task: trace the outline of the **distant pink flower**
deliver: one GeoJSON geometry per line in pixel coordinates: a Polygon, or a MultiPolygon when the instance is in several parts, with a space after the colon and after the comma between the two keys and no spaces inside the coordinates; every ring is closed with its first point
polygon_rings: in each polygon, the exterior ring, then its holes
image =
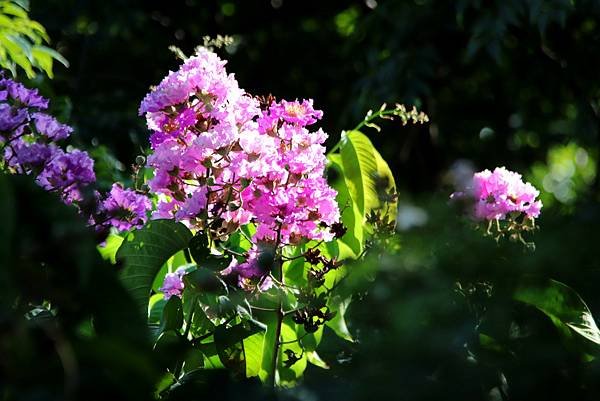
{"type": "Polygon", "coordinates": [[[474,174],[472,186],[472,194],[475,200],[475,218],[482,220],[486,220],[505,219],[507,215],[514,212],[523,213],[530,218],[537,218],[543,205],[541,201],[536,199],[539,195],[539,191],[529,183],[522,180],[522,176],[518,173],[512,172],[503,167],[498,167],[493,172],[486,170],[474,174]]]}

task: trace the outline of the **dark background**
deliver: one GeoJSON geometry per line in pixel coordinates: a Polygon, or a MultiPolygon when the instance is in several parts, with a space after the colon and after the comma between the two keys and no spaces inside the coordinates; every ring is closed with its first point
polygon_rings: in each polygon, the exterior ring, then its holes
{"type": "Polygon", "coordinates": [[[129,165],[146,143],[147,130],[135,111],[150,85],[157,84],[169,69],[177,68],[177,61],[167,46],[176,45],[189,55],[205,35],[227,34],[236,37],[235,49],[221,54],[229,60],[229,70],[250,93],[262,95],[271,93],[280,98],[314,98],[317,105],[325,111],[323,126],[335,142],[341,130],[353,128],[369,109],[397,102],[417,105],[430,115],[432,124],[420,129],[403,128],[390,123],[383,134],[372,136],[392,165],[401,187],[416,191],[430,190],[438,185],[441,172],[458,158],[472,159],[479,168],[505,164],[524,173],[533,161],[544,161],[549,146],[575,139],[582,144],[596,146],[598,130],[598,72],[600,3],[596,1],[538,0],[376,1],[207,1],[195,0],[151,1],[33,0],[31,14],[47,28],[55,46],[71,63],[69,70],[57,65],[57,77],[51,84],[54,94],[68,97],[72,105],[71,119],[83,141],[88,144],[94,139],[110,148],[121,162],[129,165]]]}
{"type": "MultiPolygon", "coordinates": [[[[57,111],[77,128],[73,143],[94,152],[101,186],[115,179],[128,180],[127,168],[146,146],[148,134],[136,108],[149,88],[179,63],[167,48],[174,43],[189,55],[204,35],[231,34],[237,39],[234,47],[220,52],[242,86],[254,95],[271,93],[282,98],[314,98],[316,105],[326,113],[322,124],[334,143],[343,129],[353,128],[370,108],[401,102],[417,106],[429,115],[431,122],[423,126],[403,127],[397,122],[386,122],[382,133],[367,132],[392,167],[400,190],[400,253],[367,262],[378,277],[359,289],[347,317],[358,343],[344,343],[326,335],[320,354],[331,366],[330,371],[309,368],[304,385],[278,397],[303,400],[596,400],[599,397],[600,367],[598,345],[574,339],[567,341],[541,312],[511,300],[510,289],[522,276],[553,278],[568,284],[584,298],[596,318],[600,317],[600,263],[598,261],[599,181],[596,172],[600,102],[600,2],[568,0],[252,1],[32,0],[32,17],[44,24],[53,40],[53,45],[72,63],[69,69],[56,66],[56,79],[36,82],[52,98],[57,111]],[[503,165],[521,173],[541,190],[545,205],[534,236],[537,251],[528,252],[520,245],[484,237],[447,204],[452,183],[460,172],[503,165]],[[482,332],[501,344],[492,350],[481,346],[482,332]],[[457,291],[457,281],[470,292],[457,291]]],[[[105,363],[97,382],[124,389],[129,370],[143,376],[134,358],[121,355],[111,363],[124,371],[105,378],[108,362],[98,362],[96,354],[88,355],[91,367],[105,363]]],[[[186,395],[188,400],[228,394],[213,388],[236,388],[221,378],[186,395]]],[[[110,296],[110,289],[100,295],[93,291],[78,296],[93,299],[110,296]]],[[[235,390],[239,399],[249,399],[253,393],[235,390]]],[[[35,222],[25,227],[44,238],[35,222]]],[[[48,383],[62,383],[60,369],[48,383]]],[[[19,399],[38,399],[23,390],[19,399]]]]}

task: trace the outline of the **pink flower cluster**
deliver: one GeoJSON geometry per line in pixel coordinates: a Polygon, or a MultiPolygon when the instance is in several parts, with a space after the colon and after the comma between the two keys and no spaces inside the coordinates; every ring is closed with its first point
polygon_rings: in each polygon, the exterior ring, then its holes
{"type": "Polygon", "coordinates": [[[503,167],[497,167],[493,172],[486,170],[474,174],[473,181],[473,195],[475,199],[475,218],[482,220],[486,220],[505,219],[507,215],[513,212],[524,213],[527,218],[538,218],[542,207],[542,202],[536,199],[539,195],[539,191],[531,184],[523,181],[520,174],[510,171],[503,167]]]}
{"type": "Polygon", "coordinates": [[[143,226],[147,219],[147,212],[151,210],[152,206],[151,202],[145,195],[137,193],[133,190],[129,189],[124,189],[121,185],[114,183],[111,189],[99,206],[97,214],[95,218],[97,226],[114,227],[120,231],[124,231],[143,226]]]}
{"type": "Polygon", "coordinates": [[[149,183],[150,190],[160,196],[156,218],[174,218],[200,230],[210,230],[213,236],[224,236],[251,222],[256,224],[255,242],[269,242],[281,245],[298,243],[301,239],[328,240],[334,238],[329,226],[339,221],[339,212],[335,197],[336,193],[327,183],[324,177],[326,158],[323,143],[328,136],[322,130],[310,131],[307,127],[321,118],[322,112],[314,109],[310,100],[288,102],[260,101],[240,88],[233,75],[226,73],[224,61],[211,51],[201,48],[194,57],[188,58],[177,71],[171,73],[145,97],[140,107],[140,113],[146,116],[148,126],[153,132],[150,139],[153,154],[148,157],[148,165],[154,169],[154,177],[149,183]]]}

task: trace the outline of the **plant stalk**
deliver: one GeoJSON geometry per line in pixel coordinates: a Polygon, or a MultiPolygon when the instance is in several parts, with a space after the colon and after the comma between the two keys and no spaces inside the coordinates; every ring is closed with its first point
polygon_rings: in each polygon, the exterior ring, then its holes
{"type": "MultiPolygon", "coordinates": [[[[270,385],[274,389],[276,385],[276,377],[280,345],[281,329],[285,314],[283,310],[283,302],[280,294],[278,306],[276,312],[275,340],[273,346],[273,351],[271,371],[270,380],[271,380],[270,385]]],[[[282,284],[284,283],[283,266],[283,261],[281,256],[277,250],[275,261],[276,265],[276,271],[278,275],[278,279],[282,284]]],[[[278,236],[276,244],[276,251],[280,243],[280,234],[281,226],[278,231],[278,236]]]]}

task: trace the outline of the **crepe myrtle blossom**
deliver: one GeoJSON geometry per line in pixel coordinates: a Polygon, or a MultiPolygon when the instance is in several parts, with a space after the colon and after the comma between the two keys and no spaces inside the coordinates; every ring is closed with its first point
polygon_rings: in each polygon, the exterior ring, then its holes
{"type": "Polygon", "coordinates": [[[74,130],[69,126],[61,123],[45,112],[49,102],[38,93],[37,89],[30,89],[0,74],[0,154],[4,160],[4,168],[11,173],[34,175],[36,183],[45,189],[59,194],[67,205],[82,200],[81,189],[95,181],[94,162],[85,151],[74,149],[65,152],[56,142],[67,138],[74,130]]]}
{"type": "Polygon", "coordinates": [[[120,184],[114,183],[106,198],[101,204],[102,214],[106,216],[103,225],[109,225],[114,227],[121,232],[133,228],[140,228],[147,220],[147,213],[152,208],[152,204],[148,197],[133,190],[129,189],[124,189],[120,184]]]}
{"type": "MultiPolygon", "coordinates": [[[[323,112],[315,109],[312,100],[278,101],[271,97],[260,100],[241,89],[234,76],[226,71],[225,62],[210,50],[200,48],[194,56],[184,61],[179,69],[168,74],[143,100],[138,111],[146,117],[148,127],[152,132],[150,139],[152,153],[147,159],[148,166],[154,170],[154,176],[148,183],[151,192],[157,195],[158,203],[153,218],[172,218],[198,230],[208,230],[211,238],[224,238],[248,223],[252,223],[257,227],[252,239],[255,247],[260,243],[282,246],[299,244],[302,240],[332,240],[333,234],[330,227],[341,219],[334,192],[324,178],[326,160],[324,143],[328,136],[323,130],[307,128],[322,118],[323,112]]],[[[245,261],[234,261],[229,270],[240,278],[240,287],[250,281],[259,281],[263,287],[267,285],[256,266],[253,250],[245,261]]]]}
{"type": "Polygon", "coordinates": [[[246,290],[250,290],[257,288],[262,291],[267,291],[272,287],[273,281],[269,275],[271,265],[273,258],[273,249],[267,246],[263,249],[257,246],[253,246],[247,253],[245,261],[240,261],[234,257],[228,267],[220,273],[225,276],[237,277],[238,286],[246,290]]]}
{"type": "Polygon", "coordinates": [[[67,152],[61,150],[57,150],[53,157],[46,161],[43,168],[36,181],[40,186],[49,191],[54,191],[60,194],[67,205],[73,202],[82,200],[81,191],[82,187],[95,181],[95,174],[93,168],[93,161],[86,152],[78,150],[67,152]]]}
{"type": "Polygon", "coordinates": [[[164,279],[163,284],[159,290],[164,293],[164,299],[167,300],[174,296],[181,297],[184,287],[183,277],[186,273],[185,267],[180,267],[174,272],[166,274],[164,279]]]}
{"type": "Polygon", "coordinates": [[[149,129],[153,131],[150,140],[153,152],[148,158],[148,166],[154,169],[154,177],[149,183],[150,191],[160,196],[154,217],[175,219],[198,229],[210,228],[216,237],[228,235],[242,225],[252,222],[258,225],[254,240],[294,244],[303,239],[328,240],[333,237],[328,227],[339,220],[339,212],[335,199],[336,193],[323,178],[326,162],[324,142],[328,136],[322,130],[310,131],[307,127],[322,117],[322,112],[314,109],[312,100],[271,102],[263,104],[240,88],[234,76],[225,70],[225,62],[209,50],[201,48],[196,55],[186,60],[178,70],[170,73],[142,100],[140,113],[145,115],[149,129]]]}
{"type": "Polygon", "coordinates": [[[150,200],[145,196],[115,184],[105,197],[93,191],[86,191],[95,194],[89,199],[84,200],[84,190],[95,182],[94,162],[87,152],[76,149],[65,151],[59,142],[68,138],[73,131],[72,127],[60,122],[54,117],[46,113],[49,102],[34,89],[29,89],[21,84],[0,75],[0,154],[4,160],[4,169],[11,173],[33,175],[36,183],[46,190],[57,193],[66,204],[75,204],[83,216],[98,230],[114,227],[121,231],[141,226],[147,219],[146,215],[152,206],[150,200]]]}
{"type": "Polygon", "coordinates": [[[20,107],[29,107],[44,110],[48,108],[49,101],[39,94],[37,89],[31,89],[27,88],[23,85],[8,78],[5,78],[2,73],[0,76],[0,101],[5,102],[11,102],[20,107]]]}
{"type": "MultiPolygon", "coordinates": [[[[539,216],[543,205],[541,201],[537,199],[539,192],[532,184],[523,181],[520,174],[508,170],[504,167],[497,167],[493,171],[487,170],[475,173],[469,191],[474,200],[474,217],[479,220],[504,220],[514,213],[521,214],[530,219],[534,219],[539,216]]],[[[453,198],[469,196],[464,193],[454,193],[453,198]]]]}

